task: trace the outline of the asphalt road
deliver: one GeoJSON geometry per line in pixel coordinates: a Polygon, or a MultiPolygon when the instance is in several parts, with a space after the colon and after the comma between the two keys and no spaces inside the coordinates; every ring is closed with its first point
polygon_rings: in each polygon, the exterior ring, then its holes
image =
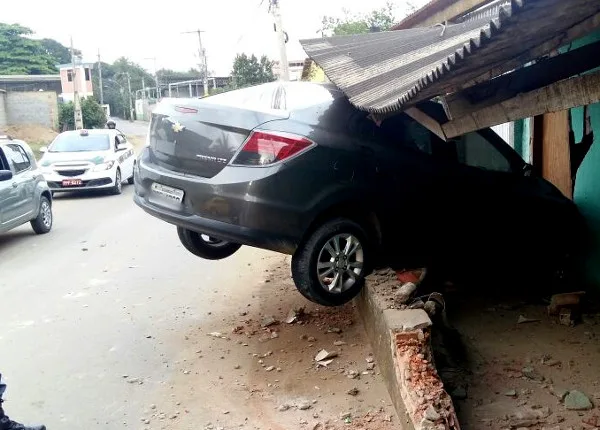
{"type": "Polygon", "coordinates": [[[28,224],[0,237],[0,370],[8,383],[5,407],[10,417],[27,422],[43,422],[51,429],[103,429],[144,428],[140,421],[151,405],[163,403],[174,378],[182,373],[176,363],[181,353],[184,335],[195,328],[209,324],[210,313],[223,312],[237,300],[245,301],[249,283],[263,275],[259,264],[266,264],[272,254],[245,248],[229,259],[218,262],[208,262],[192,256],[180,246],[174,227],[148,216],[132,202],[133,187],[125,186],[123,195],[58,196],[54,203],[55,225],[49,235],[35,236],[28,224]]]}
{"type": "Polygon", "coordinates": [[[144,121],[135,121],[131,122],[120,118],[112,118],[116,123],[118,129],[122,131],[125,135],[130,136],[130,135],[145,136],[147,133],[149,123],[144,121]]]}

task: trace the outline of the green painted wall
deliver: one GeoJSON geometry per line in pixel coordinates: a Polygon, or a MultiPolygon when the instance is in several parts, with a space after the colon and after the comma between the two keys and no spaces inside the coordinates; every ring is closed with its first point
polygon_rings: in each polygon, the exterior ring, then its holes
{"type": "MultiPolygon", "coordinates": [[[[593,238],[594,246],[587,262],[587,276],[589,281],[600,289],[600,103],[589,106],[588,111],[594,136],[593,144],[578,169],[575,182],[573,199],[588,222],[593,238]]],[[[530,129],[531,119],[524,119],[515,122],[515,148],[525,161],[531,162],[529,142],[531,133],[530,129]]],[[[576,143],[581,142],[584,132],[584,111],[583,107],[571,109],[571,124],[576,143]]],[[[567,46],[563,47],[560,51],[565,52],[600,40],[600,32],[596,32],[586,37],[578,40],[567,46]]]]}

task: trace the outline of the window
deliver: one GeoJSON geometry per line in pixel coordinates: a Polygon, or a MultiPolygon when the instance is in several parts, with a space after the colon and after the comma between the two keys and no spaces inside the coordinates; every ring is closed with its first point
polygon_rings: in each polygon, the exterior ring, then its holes
{"type": "Polygon", "coordinates": [[[75,152],[98,151],[110,150],[110,142],[108,134],[100,133],[90,133],[85,135],[75,132],[67,132],[59,135],[50,146],[49,152],[75,152]]]}
{"type": "Polygon", "coordinates": [[[386,141],[386,143],[409,148],[417,149],[423,152],[431,155],[433,154],[432,143],[435,143],[436,136],[423,126],[405,114],[398,114],[390,117],[384,120],[380,127],[382,136],[386,141]]]}
{"type": "Polygon", "coordinates": [[[461,163],[471,166],[489,170],[507,172],[511,171],[510,163],[504,155],[486,139],[480,134],[476,132],[472,132],[459,138],[455,141],[458,160],[461,163]]]}
{"type": "Polygon", "coordinates": [[[86,81],[90,81],[91,77],[90,70],[89,68],[85,68],[85,79],[86,81]]]}
{"type": "Polygon", "coordinates": [[[68,82],[72,82],[73,80],[73,72],[72,70],[68,70],[67,73],[67,78],[68,82]]]}
{"type": "Polygon", "coordinates": [[[15,175],[30,168],[31,164],[30,160],[25,151],[20,145],[14,144],[7,144],[5,147],[5,154],[7,158],[9,163],[13,168],[15,175]]]}

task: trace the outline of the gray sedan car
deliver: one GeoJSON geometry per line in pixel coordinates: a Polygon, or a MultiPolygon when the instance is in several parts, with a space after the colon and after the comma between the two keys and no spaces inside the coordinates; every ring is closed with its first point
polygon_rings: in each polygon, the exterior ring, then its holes
{"type": "Polygon", "coordinates": [[[53,220],[52,209],[52,196],[45,179],[37,165],[35,157],[29,146],[25,142],[13,139],[7,136],[0,136],[0,233],[3,233],[29,221],[36,234],[45,234],[51,230],[53,220]]]}

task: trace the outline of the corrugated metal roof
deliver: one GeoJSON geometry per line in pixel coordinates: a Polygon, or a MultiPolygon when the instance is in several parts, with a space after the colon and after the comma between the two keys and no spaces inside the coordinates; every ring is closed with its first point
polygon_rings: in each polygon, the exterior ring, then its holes
{"type": "Polygon", "coordinates": [[[306,40],[301,42],[306,52],[325,72],[329,79],[345,93],[353,104],[360,109],[379,114],[389,113],[455,89],[510,59],[525,57],[529,49],[533,48],[600,11],[600,0],[511,0],[504,7],[493,9],[491,20],[489,11],[479,15],[475,14],[463,23],[387,32],[306,40]]]}

